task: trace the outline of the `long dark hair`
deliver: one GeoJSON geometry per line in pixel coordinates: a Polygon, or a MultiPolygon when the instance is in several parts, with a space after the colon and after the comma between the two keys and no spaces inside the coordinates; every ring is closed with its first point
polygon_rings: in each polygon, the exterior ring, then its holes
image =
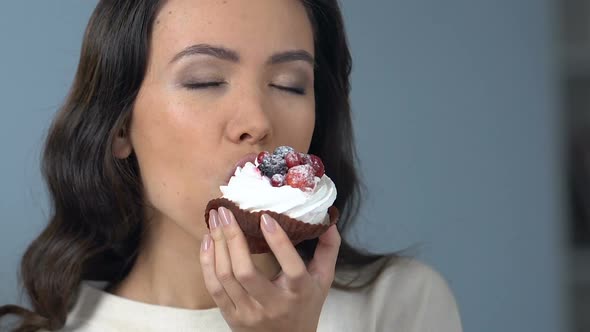
{"type": "MultiPolygon", "coordinates": [[[[64,326],[67,315],[77,296],[77,290],[82,280],[102,280],[114,285],[125,277],[135,262],[144,230],[144,205],[137,161],[133,154],[125,160],[114,158],[111,148],[113,140],[128,125],[133,105],[145,75],[149,52],[152,26],[163,0],[101,0],[94,11],[85,32],[78,69],[67,99],[52,123],[44,147],[42,170],[52,201],[52,215],[46,228],[29,246],[22,259],[20,277],[33,307],[33,311],[13,305],[0,306],[0,316],[17,313],[22,319],[15,331],[57,330],[64,326]]],[[[356,161],[349,101],[351,61],[340,10],[336,0],[302,0],[313,26],[317,64],[315,76],[316,122],[310,152],[321,157],[339,192],[335,205],[342,213],[337,227],[343,234],[356,217],[360,202],[360,184],[355,167],[356,161]]],[[[343,240],[336,269],[362,266],[375,262],[384,256],[360,252],[343,240]]],[[[309,240],[296,247],[304,259],[311,259],[318,240],[309,240]]],[[[340,287],[348,286],[336,283],[340,287]]]]}

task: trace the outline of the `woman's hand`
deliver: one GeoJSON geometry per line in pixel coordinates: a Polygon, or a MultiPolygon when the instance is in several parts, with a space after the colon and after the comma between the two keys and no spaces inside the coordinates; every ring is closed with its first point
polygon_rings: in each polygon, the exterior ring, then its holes
{"type": "Polygon", "coordinates": [[[336,227],[332,226],[320,238],[313,260],[306,266],[285,233],[272,217],[264,215],[261,221],[264,236],[282,269],[281,273],[272,281],[265,277],[253,264],[244,235],[230,210],[223,208],[210,211],[210,234],[205,235],[202,244],[200,258],[206,286],[228,324],[234,332],[254,331],[259,332],[282,331],[312,332],[316,331],[322,307],[334,278],[335,266],[341,239],[336,227]]]}

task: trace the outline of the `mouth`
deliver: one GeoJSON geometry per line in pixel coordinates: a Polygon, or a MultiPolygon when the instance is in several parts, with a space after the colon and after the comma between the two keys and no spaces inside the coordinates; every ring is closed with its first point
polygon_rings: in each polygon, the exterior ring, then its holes
{"type": "Polygon", "coordinates": [[[249,162],[254,163],[257,157],[257,153],[249,153],[240,158],[229,171],[227,175],[225,180],[224,185],[228,185],[226,184],[229,183],[230,178],[234,175],[235,172],[238,167],[242,167],[247,163],[249,162]]]}

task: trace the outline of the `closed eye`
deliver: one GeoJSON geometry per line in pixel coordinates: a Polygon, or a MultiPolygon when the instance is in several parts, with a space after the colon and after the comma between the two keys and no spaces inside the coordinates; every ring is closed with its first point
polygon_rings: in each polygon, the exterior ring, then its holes
{"type": "Polygon", "coordinates": [[[185,88],[192,89],[202,89],[215,87],[219,87],[224,84],[226,83],[224,82],[196,82],[194,83],[185,83],[184,86],[185,88]]]}
{"type": "Polygon", "coordinates": [[[270,86],[278,89],[284,91],[298,95],[305,95],[305,89],[301,88],[293,87],[288,87],[274,84],[270,84],[270,86]]]}

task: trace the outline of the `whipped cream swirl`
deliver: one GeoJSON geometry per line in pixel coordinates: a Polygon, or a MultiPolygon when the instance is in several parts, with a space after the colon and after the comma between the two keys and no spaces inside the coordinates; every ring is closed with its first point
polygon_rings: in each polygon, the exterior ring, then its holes
{"type": "Polygon", "coordinates": [[[326,212],[336,199],[337,191],[334,183],[325,173],[321,178],[315,177],[316,184],[313,190],[306,191],[286,185],[279,187],[273,187],[267,177],[263,176],[256,166],[249,162],[242,167],[238,167],[226,186],[220,186],[223,197],[237,204],[241,209],[253,212],[264,210],[273,211],[310,224],[318,224],[326,222],[326,212]]]}

